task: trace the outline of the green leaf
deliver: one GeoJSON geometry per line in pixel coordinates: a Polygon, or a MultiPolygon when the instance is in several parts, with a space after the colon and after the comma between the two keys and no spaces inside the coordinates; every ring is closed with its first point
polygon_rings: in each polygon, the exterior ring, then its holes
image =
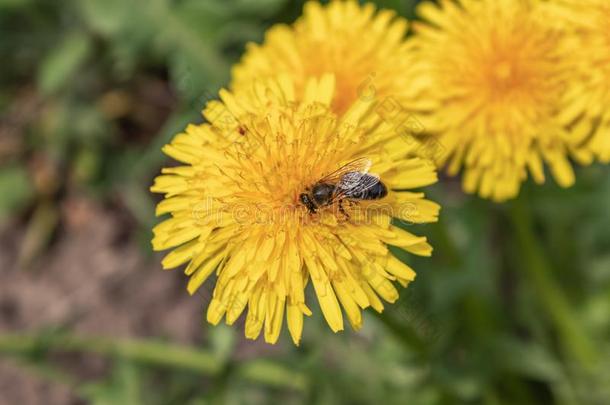
{"type": "Polygon", "coordinates": [[[34,194],[33,186],[29,178],[26,169],[20,166],[13,166],[0,169],[0,220],[15,213],[18,209],[23,207],[34,194]]]}
{"type": "Polygon", "coordinates": [[[268,16],[273,14],[280,10],[286,3],[286,0],[236,0],[234,3],[234,8],[242,12],[247,12],[262,15],[268,16]]]}
{"type": "Polygon", "coordinates": [[[121,404],[138,405],[142,403],[140,395],[140,380],[139,371],[136,365],[128,361],[119,361],[116,365],[109,379],[99,383],[93,383],[85,386],[81,391],[82,395],[94,405],[106,405],[121,404]]]}
{"type": "Polygon", "coordinates": [[[59,91],[62,87],[67,86],[73,83],[74,77],[80,67],[88,57],[91,51],[91,44],[88,37],[82,33],[74,33],[69,35],[55,48],[51,50],[42,63],[38,73],[38,84],[42,93],[46,95],[50,95],[59,91]]]}
{"type": "Polygon", "coordinates": [[[17,8],[26,6],[33,1],[31,0],[0,0],[0,9],[5,8],[17,8]]]}
{"type": "Polygon", "coordinates": [[[130,6],[129,1],[117,0],[82,0],[77,2],[84,18],[92,29],[105,36],[111,36],[120,32],[124,25],[128,23],[130,18],[129,12],[130,6]]]}
{"type": "Polygon", "coordinates": [[[236,341],[236,335],[235,328],[222,324],[221,324],[209,329],[209,337],[213,353],[214,353],[218,360],[224,363],[230,358],[236,341]]]}
{"type": "Polygon", "coordinates": [[[561,380],[562,376],[562,370],[561,365],[548,351],[545,347],[536,342],[525,343],[512,339],[502,339],[497,342],[499,352],[502,356],[504,362],[503,366],[513,372],[523,376],[534,378],[541,381],[554,382],[561,380]]]}

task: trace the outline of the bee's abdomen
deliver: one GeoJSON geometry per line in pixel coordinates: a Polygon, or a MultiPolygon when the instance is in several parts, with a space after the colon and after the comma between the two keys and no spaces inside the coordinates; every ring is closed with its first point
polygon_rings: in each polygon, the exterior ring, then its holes
{"type": "Polygon", "coordinates": [[[387,189],[385,185],[381,181],[377,182],[377,183],[365,190],[346,193],[346,197],[356,199],[366,200],[370,200],[381,199],[387,195],[387,189]]]}

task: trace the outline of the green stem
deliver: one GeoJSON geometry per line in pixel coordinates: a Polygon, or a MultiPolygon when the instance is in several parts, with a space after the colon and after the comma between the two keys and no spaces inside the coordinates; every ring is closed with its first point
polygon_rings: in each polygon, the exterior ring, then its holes
{"type": "Polygon", "coordinates": [[[288,372],[284,369],[277,366],[277,364],[265,359],[260,359],[248,362],[236,370],[237,375],[247,380],[254,381],[273,387],[290,387],[297,390],[305,391],[307,387],[307,381],[304,375],[296,373],[292,371],[288,372]]]}
{"type": "MultiPolygon", "coordinates": [[[[212,354],[197,349],[148,340],[116,340],[94,337],[85,338],[66,334],[37,335],[17,334],[5,334],[0,336],[0,353],[14,354],[24,356],[35,354],[45,349],[63,351],[81,351],[94,353],[110,357],[123,359],[154,366],[185,370],[209,376],[217,376],[224,370],[225,364],[212,354]]],[[[270,362],[264,364],[265,373],[256,372],[258,361],[241,363],[236,369],[237,374],[250,381],[262,384],[302,390],[306,389],[306,380],[302,374],[270,362]]]]}
{"type": "Polygon", "coordinates": [[[68,351],[85,351],[113,357],[128,359],[143,363],[187,370],[209,375],[216,375],[222,368],[222,364],[211,354],[190,348],[170,345],[160,342],[149,341],[113,340],[95,337],[84,338],[70,335],[58,334],[36,336],[30,335],[11,334],[0,336],[0,352],[19,353],[24,354],[33,353],[42,348],[46,349],[68,351]]]}
{"type": "Polygon", "coordinates": [[[522,196],[512,204],[510,216],[515,233],[518,245],[524,259],[524,265],[520,266],[536,292],[542,306],[546,310],[559,334],[565,351],[585,369],[590,370],[594,367],[598,358],[593,344],[587,335],[584,328],[572,310],[569,302],[560,286],[553,277],[553,268],[547,260],[542,246],[533,231],[533,220],[522,196]]]}

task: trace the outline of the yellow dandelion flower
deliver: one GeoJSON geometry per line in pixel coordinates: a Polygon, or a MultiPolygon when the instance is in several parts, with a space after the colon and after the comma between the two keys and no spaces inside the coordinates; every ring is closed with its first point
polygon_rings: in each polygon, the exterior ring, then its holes
{"type": "Polygon", "coordinates": [[[302,97],[307,79],[327,73],[335,74],[337,90],[332,103],[335,112],[342,113],[359,97],[384,99],[389,96],[396,97],[407,108],[410,94],[415,90],[408,77],[403,73],[412,61],[405,37],[408,27],[408,21],[396,16],[396,12],[389,10],[376,11],[374,4],[360,5],[356,0],[344,1],[333,1],[325,6],[313,1],[306,3],[301,17],[291,26],[281,24],[273,27],[266,33],[263,45],[249,43],[241,61],[232,70],[232,88],[237,89],[249,86],[252,80],[282,74],[290,74],[296,85],[297,98],[302,97]]]}
{"type": "Polygon", "coordinates": [[[550,18],[546,3],[535,0],[442,0],[439,6],[429,2],[420,4],[417,11],[426,22],[414,24],[417,61],[413,71],[426,83],[420,93],[422,120],[429,131],[435,133],[445,150],[440,163],[447,164],[449,173],[454,176],[464,167],[463,186],[466,191],[499,201],[515,197],[529,172],[537,183],[544,182],[544,163],[548,165],[554,178],[563,187],[572,186],[575,177],[569,158],[570,154],[583,163],[590,161],[590,156],[579,147],[582,141],[562,124],[561,116],[572,109],[580,100],[567,98],[567,88],[573,75],[573,36],[562,27],[560,20],[550,18]]]}
{"type": "Polygon", "coordinates": [[[606,0],[557,0],[558,8],[561,12],[560,18],[565,19],[574,30],[575,37],[578,41],[574,51],[570,56],[578,63],[578,68],[575,72],[575,79],[571,82],[569,97],[574,100],[573,108],[565,113],[562,118],[567,125],[573,128],[579,139],[586,139],[586,147],[604,163],[610,163],[610,92],[610,3],[606,0]]]}
{"type": "Polygon", "coordinates": [[[163,169],[150,190],[166,195],[156,208],[157,215],[172,214],[170,218],[155,226],[152,244],[155,250],[174,249],[162,260],[163,267],[169,269],[188,263],[184,272],[190,277],[187,289],[192,295],[214,272],[216,276],[213,297],[207,309],[207,321],[216,325],[223,318],[232,325],[247,307],[245,337],[256,339],[264,327],[265,341],[277,342],[284,315],[293,340],[297,345],[302,337],[303,315],[311,314],[305,295],[306,285],[311,281],[323,314],[331,329],[336,332],[343,329],[343,309],[352,327],[358,329],[362,325],[361,309],[369,307],[383,311],[382,300],[393,302],[399,297],[393,281],[405,286],[416,277],[414,271],[391,254],[388,247],[393,246],[418,255],[431,255],[431,247],[424,237],[418,237],[393,224],[392,217],[419,223],[437,221],[439,205],[425,199],[423,193],[402,191],[429,185],[437,180],[434,166],[419,158],[405,158],[412,145],[397,135],[393,127],[383,122],[368,103],[357,103],[340,117],[329,107],[335,91],[333,77],[329,75],[307,82],[301,102],[296,100],[296,87],[288,77],[256,83],[246,92],[220,91],[221,101],[209,102],[203,114],[210,124],[190,125],[162,150],[185,165],[163,169]],[[389,191],[386,197],[375,201],[355,201],[344,205],[342,213],[339,200],[311,212],[300,201],[300,194],[319,179],[345,163],[360,158],[372,161],[371,173],[376,172],[389,191]]]}

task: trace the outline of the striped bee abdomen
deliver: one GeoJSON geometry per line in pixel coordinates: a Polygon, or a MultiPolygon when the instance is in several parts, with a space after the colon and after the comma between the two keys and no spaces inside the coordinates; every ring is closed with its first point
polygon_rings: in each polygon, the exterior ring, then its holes
{"type": "Polygon", "coordinates": [[[357,186],[346,190],[344,195],[346,198],[355,199],[368,200],[381,199],[387,195],[387,189],[384,183],[374,176],[367,174],[362,174],[361,178],[359,182],[362,187],[357,186]]]}

